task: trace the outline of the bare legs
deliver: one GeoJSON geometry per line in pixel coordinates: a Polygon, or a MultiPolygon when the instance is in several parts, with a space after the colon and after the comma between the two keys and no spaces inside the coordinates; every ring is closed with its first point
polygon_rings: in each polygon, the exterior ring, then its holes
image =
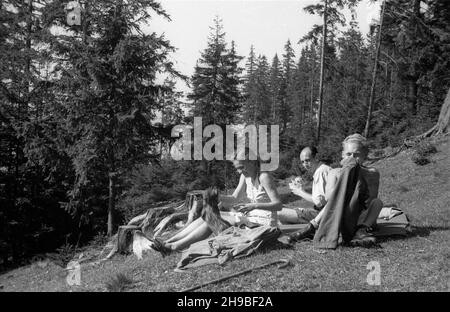
{"type": "Polygon", "coordinates": [[[283,224],[294,224],[299,223],[297,212],[296,213],[295,209],[289,208],[282,208],[282,210],[280,211],[278,211],[278,217],[279,221],[283,224]]]}
{"type": "Polygon", "coordinates": [[[172,243],[183,238],[193,231],[203,222],[204,222],[202,218],[198,218],[195,220],[187,226],[185,227],[179,232],[167,240],[166,239],[166,243],[172,243]]]}
{"type": "MultiPolygon", "coordinates": [[[[178,233],[164,242],[165,246],[173,250],[181,250],[198,241],[203,240],[207,238],[213,233],[207,224],[202,218],[198,218],[178,233]]],[[[235,224],[236,221],[233,215],[227,212],[221,212],[221,217],[225,220],[231,224],[235,224]]]]}
{"type": "Polygon", "coordinates": [[[172,238],[170,242],[168,241],[165,242],[165,246],[173,250],[181,250],[189,246],[194,243],[207,238],[211,235],[212,232],[209,227],[203,219],[199,218],[192,223],[183,231],[177,234],[183,234],[184,236],[179,238],[175,240],[172,238]],[[190,226],[194,226],[191,228],[190,226]]]}
{"type": "Polygon", "coordinates": [[[283,224],[303,224],[307,223],[317,215],[317,211],[313,208],[284,208],[280,211],[278,211],[278,215],[279,221],[283,224]],[[298,212],[297,209],[301,209],[298,212]]]}

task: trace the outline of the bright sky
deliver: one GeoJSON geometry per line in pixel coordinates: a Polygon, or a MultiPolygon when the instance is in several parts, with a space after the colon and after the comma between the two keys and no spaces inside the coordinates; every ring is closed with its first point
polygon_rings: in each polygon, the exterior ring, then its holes
{"type": "MultiPolygon", "coordinates": [[[[170,16],[172,21],[168,21],[159,17],[154,17],[149,26],[149,30],[158,33],[165,33],[167,39],[177,48],[177,52],[172,54],[171,59],[175,64],[176,69],[185,75],[192,76],[196,61],[200,58],[200,52],[206,48],[208,35],[214,18],[217,14],[222,20],[227,42],[235,41],[238,54],[247,57],[253,43],[256,54],[264,54],[270,62],[276,52],[281,57],[285,43],[290,39],[298,58],[300,47],[297,43],[299,39],[311,29],[312,25],[321,23],[321,18],[306,13],[302,10],[306,5],[319,2],[319,0],[280,0],[276,1],[260,0],[159,0],[162,6],[170,16]]],[[[367,33],[369,22],[373,16],[379,12],[379,5],[370,5],[368,0],[363,0],[357,10],[357,18],[363,33],[367,33]]],[[[184,92],[189,89],[183,84],[179,83],[178,88],[184,92]]]]}

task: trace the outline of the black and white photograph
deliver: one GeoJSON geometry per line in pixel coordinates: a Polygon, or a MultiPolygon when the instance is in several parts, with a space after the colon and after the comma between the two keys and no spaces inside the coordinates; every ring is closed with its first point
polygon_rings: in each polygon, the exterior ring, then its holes
{"type": "Polygon", "coordinates": [[[288,304],[300,304],[297,295],[320,292],[337,293],[450,292],[450,0],[0,0],[0,293],[61,292],[118,293],[166,293],[165,308],[181,311],[252,309],[280,311],[288,304]]]}

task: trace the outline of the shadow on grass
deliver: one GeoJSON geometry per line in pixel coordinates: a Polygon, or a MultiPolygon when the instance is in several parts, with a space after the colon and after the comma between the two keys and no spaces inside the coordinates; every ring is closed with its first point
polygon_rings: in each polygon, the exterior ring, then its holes
{"type": "Polygon", "coordinates": [[[425,237],[429,236],[432,232],[441,231],[446,231],[450,230],[450,227],[446,226],[411,226],[411,230],[406,236],[400,235],[395,235],[384,237],[379,237],[378,240],[380,242],[384,242],[396,240],[405,240],[413,238],[422,237],[426,238],[425,237]]]}
{"type": "Polygon", "coordinates": [[[429,236],[431,232],[439,231],[443,231],[450,230],[450,227],[448,226],[411,226],[412,232],[411,230],[411,234],[409,234],[409,237],[422,237],[429,236]]]}

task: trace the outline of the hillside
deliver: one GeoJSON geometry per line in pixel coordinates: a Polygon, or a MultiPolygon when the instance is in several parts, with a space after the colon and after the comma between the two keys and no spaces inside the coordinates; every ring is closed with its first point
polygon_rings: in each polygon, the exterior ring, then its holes
{"type": "MultiPolygon", "coordinates": [[[[272,267],[205,288],[204,291],[450,291],[450,213],[450,139],[446,137],[434,142],[438,150],[432,157],[431,163],[420,167],[411,161],[411,150],[403,152],[396,156],[376,162],[372,165],[380,170],[382,178],[380,196],[385,203],[395,203],[408,214],[412,227],[412,233],[409,237],[383,240],[380,248],[369,249],[341,247],[334,251],[319,253],[313,250],[311,242],[304,242],[297,244],[294,250],[277,250],[228,263],[224,267],[209,266],[191,270],[187,273],[177,273],[173,271],[180,255],[174,254],[164,259],[158,254],[152,253],[145,256],[140,262],[133,256],[117,256],[112,260],[96,266],[81,266],[81,286],[69,286],[66,282],[67,272],[61,267],[51,262],[37,262],[5,273],[0,276],[1,291],[105,291],[107,281],[118,273],[123,273],[134,281],[127,291],[176,291],[247,268],[282,258],[290,258],[294,266],[283,269],[272,267]],[[368,273],[367,264],[371,261],[379,261],[381,269],[381,286],[368,286],[366,279],[368,273]]],[[[286,189],[281,188],[281,193],[286,193],[286,189]]]]}

